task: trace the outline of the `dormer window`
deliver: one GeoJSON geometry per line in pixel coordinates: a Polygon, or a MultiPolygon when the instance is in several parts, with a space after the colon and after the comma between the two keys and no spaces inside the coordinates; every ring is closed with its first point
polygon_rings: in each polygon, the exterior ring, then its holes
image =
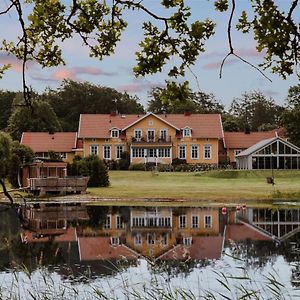
{"type": "Polygon", "coordinates": [[[118,138],[119,136],[119,130],[117,129],[112,129],[111,132],[111,137],[114,138],[118,138]]]}
{"type": "Polygon", "coordinates": [[[183,137],[191,137],[191,128],[187,127],[183,128],[183,137]]]}

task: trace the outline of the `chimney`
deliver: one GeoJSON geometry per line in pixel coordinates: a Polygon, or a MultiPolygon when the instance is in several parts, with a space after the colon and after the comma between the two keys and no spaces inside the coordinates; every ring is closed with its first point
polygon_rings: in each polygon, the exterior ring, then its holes
{"type": "Polygon", "coordinates": [[[184,114],[184,116],[190,116],[191,114],[191,112],[189,111],[185,111],[184,114]]]}
{"type": "Polygon", "coordinates": [[[110,114],[111,117],[115,117],[117,114],[117,112],[116,111],[112,111],[110,114]]]}

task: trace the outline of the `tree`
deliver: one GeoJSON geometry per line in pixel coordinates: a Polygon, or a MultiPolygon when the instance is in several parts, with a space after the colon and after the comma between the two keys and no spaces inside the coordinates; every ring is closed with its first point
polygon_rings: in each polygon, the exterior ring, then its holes
{"type": "Polygon", "coordinates": [[[89,176],[90,178],[88,184],[89,187],[105,187],[109,186],[109,178],[108,171],[107,167],[104,162],[100,160],[97,156],[90,156],[83,158],[79,157],[75,157],[72,164],[69,167],[70,174],[74,176],[80,175],[83,176],[89,176]]]}
{"type": "Polygon", "coordinates": [[[286,130],[286,134],[290,141],[299,147],[300,147],[300,84],[296,85],[289,88],[287,100],[288,108],[284,113],[282,117],[283,125],[286,130]]]}
{"type": "Polygon", "coordinates": [[[64,80],[58,90],[50,90],[41,97],[47,100],[53,108],[58,117],[64,131],[76,131],[78,128],[79,117],[81,113],[109,113],[117,111],[121,113],[143,113],[144,109],[136,97],[132,97],[127,94],[123,94],[111,88],[98,86],[87,82],[78,82],[70,80],[64,80]]]}
{"type": "Polygon", "coordinates": [[[274,129],[280,125],[280,121],[281,115],[284,110],[284,108],[276,104],[275,103],[274,99],[270,98],[268,99],[262,92],[258,91],[252,91],[250,92],[246,92],[239,98],[235,98],[232,103],[229,111],[238,121],[239,126],[239,130],[248,130],[257,131],[264,128],[268,129],[272,128],[274,129]]]}
{"type": "Polygon", "coordinates": [[[11,155],[11,148],[12,142],[11,137],[7,134],[3,132],[0,131],[0,184],[2,187],[4,194],[10,201],[11,205],[15,204],[14,203],[13,199],[9,193],[6,188],[5,181],[6,178],[9,170],[11,155]]]}
{"type": "Polygon", "coordinates": [[[0,94],[0,105],[1,109],[0,120],[0,130],[2,130],[6,128],[8,124],[8,120],[11,113],[13,100],[15,98],[16,94],[15,92],[7,91],[2,91],[1,89],[0,94]]]}
{"type": "Polygon", "coordinates": [[[26,164],[31,163],[34,158],[34,153],[32,149],[24,145],[22,145],[17,141],[13,141],[11,145],[11,154],[8,173],[8,179],[12,186],[15,187],[20,187],[19,182],[20,172],[23,164],[26,164]]]}
{"type": "MultiPolygon", "coordinates": [[[[164,12],[163,15],[158,14],[144,3],[138,0],[119,0],[109,1],[87,0],[75,0],[67,4],[59,0],[48,1],[36,0],[9,0],[1,12],[1,16],[15,12],[14,16],[18,21],[21,27],[21,35],[11,42],[3,40],[3,50],[14,55],[23,61],[23,78],[24,96],[26,103],[30,104],[30,90],[27,85],[25,76],[26,64],[30,59],[44,67],[51,67],[64,63],[63,55],[61,46],[65,40],[73,38],[77,35],[85,46],[89,48],[91,56],[101,59],[112,54],[121,38],[122,32],[127,28],[126,11],[143,12],[150,18],[143,23],[144,39],[139,43],[140,49],[136,54],[137,64],[134,71],[137,76],[142,76],[158,72],[167,67],[169,76],[183,76],[186,70],[195,63],[199,55],[205,51],[205,42],[215,34],[216,24],[210,19],[191,21],[192,10],[185,4],[184,0],[162,0],[160,5],[164,12]],[[175,63],[167,65],[170,60],[175,63]]],[[[234,26],[243,33],[252,33],[259,52],[265,51],[265,57],[262,67],[270,69],[284,78],[297,70],[299,58],[300,34],[295,12],[298,5],[298,0],[291,1],[284,12],[274,1],[251,0],[253,10],[248,14],[244,11],[238,19],[237,24],[233,24],[235,13],[235,0],[215,0],[215,9],[222,12],[228,12],[229,16],[227,33],[229,50],[222,63],[220,74],[227,58],[232,55],[248,63],[234,52],[232,33],[234,26]]],[[[9,66],[4,65],[0,71],[0,77],[9,66]]]]}
{"type": "Polygon", "coordinates": [[[61,131],[61,126],[56,115],[51,106],[47,102],[40,100],[35,100],[31,107],[25,106],[16,106],[11,115],[8,122],[8,130],[14,140],[20,140],[22,133],[26,131],[43,131],[54,132],[61,131]]]}
{"type": "Polygon", "coordinates": [[[183,113],[187,111],[194,113],[219,113],[223,111],[224,107],[219,103],[218,103],[213,94],[207,94],[203,92],[194,92],[189,88],[188,81],[181,84],[177,84],[173,82],[168,81],[165,88],[159,87],[153,88],[149,94],[150,99],[148,102],[148,111],[161,114],[166,113],[183,113]]]}

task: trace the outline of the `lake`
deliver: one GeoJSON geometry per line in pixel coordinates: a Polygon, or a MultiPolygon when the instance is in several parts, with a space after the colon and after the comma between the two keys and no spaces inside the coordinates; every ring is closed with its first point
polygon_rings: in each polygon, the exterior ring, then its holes
{"type": "Polygon", "coordinates": [[[248,207],[242,204],[229,207],[216,206],[186,207],[98,206],[94,205],[86,206],[79,203],[29,202],[20,210],[25,221],[21,227],[16,211],[4,206],[0,208],[0,299],[96,299],[294,299],[300,296],[300,206],[270,208],[261,204],[257,207],[248,207]]]}

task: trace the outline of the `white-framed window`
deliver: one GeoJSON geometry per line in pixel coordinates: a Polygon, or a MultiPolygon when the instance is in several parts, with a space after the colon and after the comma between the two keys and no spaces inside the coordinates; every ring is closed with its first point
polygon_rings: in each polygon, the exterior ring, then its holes
{"type": "Polygon", "coordinates": [[[120,244],[120,240],[119,237],[111,237],[111,245],[116,246],[118,246],[120,244]]]}
{"type": "Polygon", "coordinates": [[[110,241],[111,245],[116,246],[120,245],[120,241],[119,237],[115,236],[112,236],[110,239],[110,241]]]}
{"type": "Polygon", "coordinates": [[[199,228],[199,219],[198,215],[193,215],[192,218],[192,228],[199,228]]]}
{"type": "Polygon", "coordinates": [[[134,244],[137,246],[142,244],[142,235],[140,234],[136,234],[134,237],[134,244]]]}
{"type": "Polygon", "coordinates": [[[169,237],[168,233],[162,233],[161,238],[161,242],[162,246],[168,246],[169,237]]]}
{"type": "Polygon", "coordinates": [[[179,228],[186,228],[186,215],[180,215],[179,218],[179,228]]]}
{"type": "Polygon", "coordinates": [[[184,237],[183,240],[183,245],[187,246],[188,247],[192,246],[192,237],[184,237]]]}
{"type": "Polygon", "coordinates": [[[122,219],[120,215],[116,215],[116,228],[118,229],[122,229],[123,227],[122,219]]]}
{"type": "Polygon", "coordinates": [[[99,152],[99,146],[94,144],[90,146],[90,154],[92,155],[96,155],[97,156],[99,152]]]}
{"type": "Polygon", "coordinates": [[[104,223],[104,229],[111,229],[111,215],[107,215],[107,216],[104,223]]]}
{"type": "Polygon", "coordinates": [[[235,149],[234,152],[234,161],[236,161],[236,156],[242,152],[242,150],[240,149],[235,149]]]}
{"type": "Polygon", "coordinates": [[[134,132],[134,136],[137,141],[140,141],[142,137],[142,130],[140,129],[135,129],[134,132]]]}
{"type": "Polygon", "coordinates": [[[155,234],[149,233],[147,235],[147,244],[150,245],[154,245],[155,243],[155,234]]]}
{"type": "Polygon", "coordinates": [[[199,159],[199,146],[197,145],[191,145],[191,159],[199,159]]]}
{"type": "Polygon", "coordinates": [[[212,217],[211,215],[208,215],[204,216],[204,227],[205,229],[209,229],[212,228],[212,217]]]}
{"type": "Polygon", "coordinates": [[[208,144],[207,144],[203,146],[203,155],[204,159],[211,159],[212,155],[212,146],[208,144]]]}
{"type": "Polygon", "coordinates": [[[61,159],[67,159],[67,153],[66,152],[62,152],[59,154],[61,159]]]}
{"type": "Polygon", "coordinates": [[[131,226],[134,227],[145,227],[145,218],[141,217],[132,217],[132,219],[131,226]]]}
{"type": "Polygon", "coordinates": [[[147,132],[147,141],[150,142],[154,142],[155,140],[155,130],[153,129],[148,129],[147,132]]]}
{"type": "Polygon", "coordinates": [[[121,158],[123,151],[123,145],[117,145],[116,148],[116,159],[121,159],[121,158]]]}
{"type": "Polygon", "coordinates": [[[183,137],[191,137],[191,128],[187,127],[183,128],[183,137]]]}
{"type": "Polygon", "coordinates": [[[104,145],[103,148],[103,159],[109,159],[107,160],[111,159],[111,146],[109,145],[104,145]]]}
{"type": "Polygon", "coordinates": [[[112,129],[111,132],[111,137],[114,138],[118,138],[119,136],[119,130],[117,129],[112,129]]]}
{"type": "Polygon", "coordinates": [[[186,159],[186,146],[184,145],[179,145],[179,159],[186,159]]]}
{"type": "Polygon", "coordinates": [[[145,154],[145,152],[143,148],[132,148],[132,158],[140,158],[145,156],[144,152],[145,154]]]}
{"type": "Polygon", "coordinates": [[[167,135],[168,133],[167,129],[161,129],[160,132],[160,137],[161,141],[167,141],[167,135]]]}
{"type": "Polygon", "coordinates": [[[147,151],[147,157],[156,157],[156,149],[152,148],[148,148],[147,151]]]}
{"type": "Polygon", "coordinates": [[[158,148],[158,157],[162,158],[166,157],[164,158],[170,158],[170,153],[171,155],[170,148],[158,148]]]}

